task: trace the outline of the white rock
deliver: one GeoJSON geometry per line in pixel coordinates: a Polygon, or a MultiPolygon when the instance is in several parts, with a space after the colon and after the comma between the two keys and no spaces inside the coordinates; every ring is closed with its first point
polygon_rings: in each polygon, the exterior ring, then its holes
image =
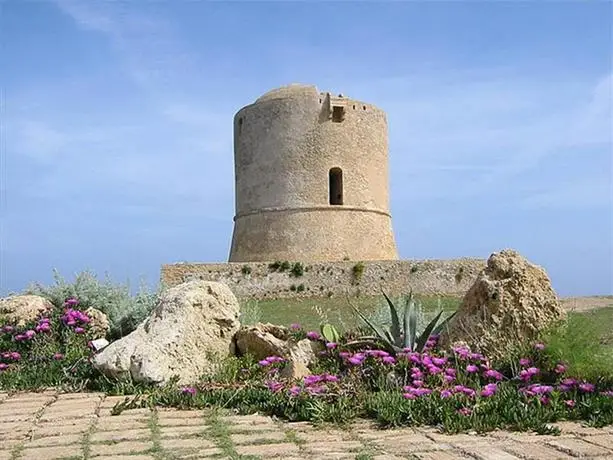
{"type": "Polygon", "coordinates": [[[147,319],[133,332],[108,346],[93,359],[94,366],[109,377],[129,377],[138,382],[165,384],[174,376],[178,376],[178,383],[183,385],[195,383],[202,375],[212,372],[222,359],[233,353],[233,336],[239,328],[239,305],[235,296],[225,284],[198,280],[194,280],[172,288],[163,293],[155,308],[147,319]]]}

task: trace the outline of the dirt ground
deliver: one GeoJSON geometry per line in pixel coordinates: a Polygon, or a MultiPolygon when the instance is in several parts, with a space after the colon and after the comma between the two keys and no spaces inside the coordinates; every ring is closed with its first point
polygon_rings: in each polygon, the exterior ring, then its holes
{"type": "Polygon", "coordinates": [[[600,308],[613,307],[613,296],[593,296],[589,297],[576,297],[560,298],[561,301],[566,310],[571,311],[587,311],[600,308]]]}

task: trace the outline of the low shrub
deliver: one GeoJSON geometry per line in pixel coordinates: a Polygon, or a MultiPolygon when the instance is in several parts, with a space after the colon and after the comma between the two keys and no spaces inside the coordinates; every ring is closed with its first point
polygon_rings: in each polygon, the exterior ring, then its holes
{"type": "Polygon", "coordinates": [[[39,317],[36,321],[20,326],[13,324],[0,324],[0,389],[37,389],[47,387],[61,387],[76,391],[84,389],[96,375],[90,363],[93,352],[90,340],[94,338],[88,333],[90,318],[84,313],[76,299],[70,298],[61,303],[61,309],[56,306],[46,315],[39,317]]]}
{"type": "MultiPolygon", "coordinates": [[[[505,374],[492,368],[485,356],[461,347],[447,353],[436,349],[436,337],[431,337],[427,349],[422,354],[408,351],[395,357],[380,349],[350,350],[343,344],[349,339],[345,336],[337,343],[324,341],[318,332],[308,332],[306,336],[312,340],[325,342],[326,350],[313,367],[314,374],[297,381],[284,380],[278,376],[285,363],[284,358],[271,356],[256,364],[251,358],[232,358],[215,376],[192,387],[169,387],[149,398],[146,404],[195,408],[210,406],[223,406],[244,414],[258,412],[296,421],[347,423],[361,417],[373,418],[382,427],[430,425],[441,425],[447,433],[473,430],[484,432],[496,429],[531,430],[542,433],[557,433],[549,424],[561,420],[585,420],[593,426],[613,425],[613,390],[568,375],[563,363],[549,362],[549,367],[537,368],[529,357],[518,362],[519,374],[505,374]]],[[[535,351],[544,364],[549,354],[536,343],[535,351]]]]}
{"type": "Polygon", "coordinates": [[[123,285],[113,283],[107,275],[101,283],[93,273],[86,271],[77,274],[73,283],[69,283],[60,275],[58,271],[54,270],[54,284],[50,286],[45,286],[39,283],[32,284],[25,290],[24,294],[30,294],[42,296],[57,306],[61,306],[66,298],[78,298],[80,307],[84,310],[90,307],[96,308],[106,314],[109,320],[110,328],[109,338],[112,340],[123,337],[133,331],[149,314],[153,309],[158,301],[162,285],[154,292],[149,291],[143,283],[140,287],[139,292],[135,295],[131,295],[129,284],[123,285]]]}

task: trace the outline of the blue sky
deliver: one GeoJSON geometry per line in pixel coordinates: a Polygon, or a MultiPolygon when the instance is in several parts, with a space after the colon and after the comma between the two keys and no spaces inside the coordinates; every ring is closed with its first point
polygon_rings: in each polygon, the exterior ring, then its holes
{"type": "Polygon", "coordinates": [[[252,2],[40,1],[10,0],[0,3],[0,82],[2,90],[2,168],[0,293],[20,290],[32,281],[51,282],[53,267],[69,278],[86,268],[119,281],[158,283],[160,264],[184,261],[226,261],[228,256],[234,207],[232,136],[232,114],[270,89],[293,82],[316,84],[321,91],[337,92],[378,105],[389,114],[391,207],[395,233],[402,258],[487,257],[490,253],[510,246],[547,270],[559,295],[613,294],[612,84],[612,4],[608,2],[252,2]]]}

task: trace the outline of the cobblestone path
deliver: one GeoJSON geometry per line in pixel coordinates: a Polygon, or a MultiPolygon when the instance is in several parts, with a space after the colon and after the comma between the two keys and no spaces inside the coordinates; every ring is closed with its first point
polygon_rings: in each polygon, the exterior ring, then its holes
{"type": "Polygon", "coordinates": [[[288,460],[325,459],[387,460],[406,459],[450,460],[457,459],[487,459],[497,460],[530,459],[544,460],[581,458],[598,459],[613,459],[613,427],[598,429],[584,427],[576,423],[560,423],[561,436],[543,436],[521,433],[495,432],[486,436],[470,435],[444,435],[431,428],[413,429],[378,430],[369,423],[357,423],[349,430],[317,429],[306,423],[288,423],[261,416],[241,416],[223,415],[210,411],[192,411],[135,409],[125,411],[119,415],[111,415],[111,408],[124,397],[106,397],[102,394],[61,394],[49,391],[42,393],[0,394],[0,460],[94,459],[99,460],[242,459],[260,459],[276,458],[288,460]]]}

